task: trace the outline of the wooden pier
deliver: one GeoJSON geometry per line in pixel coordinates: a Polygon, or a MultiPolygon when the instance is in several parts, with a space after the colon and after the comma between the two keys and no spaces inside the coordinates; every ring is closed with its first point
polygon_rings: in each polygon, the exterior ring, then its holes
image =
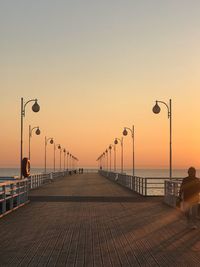
{"type": "Polygon", "coordinates": [[[96,174],[86,174],[69,176],[61,178],[52,183],[30,192],[30,203],[6,216],[0,220],[0,266],[106,266],[126,266],[171,266],[200,266],[200,228],[196,230],[187,229],[186,220],[181,213],[165,205],[160,197],[142,197],[96,174]]]}

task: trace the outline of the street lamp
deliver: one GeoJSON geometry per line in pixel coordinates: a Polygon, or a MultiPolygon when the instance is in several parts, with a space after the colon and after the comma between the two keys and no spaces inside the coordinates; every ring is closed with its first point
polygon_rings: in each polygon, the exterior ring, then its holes
{"type": "Polygon", "coordinates": [[[76,162],[76,168],[78,168],[78,163],[79,159],[77,158],[75,158],[76,162]]]}
{"type": "Polygon", "coordinates": [[[72,163],[71,162],[72,166],[72,170],[75,170],[76,166],[75,164],[77,160],[78,162],[78,160],[75,156],[71,155],[71,159],[72,163]]]}
{"type": "Polygon", "coordinates": [[[102,169],[103,167],[103,154],[101,154],[100,159],[100,164],[99,168],[102,169]]]}
{"type": "MultiPolygon", "coordinates": [[[[48,153],[46,153],[48,141],[51,145],[52,144],[54,143],[53,138],[47,138],[45,135],[45,174],[46,172],[46,155],[48,153]]],[[[55,170],[54,171],[55,173],[55,170]]]]}
{"type": "Polygon", "coordinates": [[[27,104],[31,102],[35,102],[34,103],[32,107],[32,111],[37,113],[38,111],[39,113],[40,108],[39,104],[36,102],[39,100],[35,99],[32,99],[24,103],[24,100],[22,96],[21,101],[21,138],[20,145],[21,143],[20,152],[20,177],[22,180],[22,167],[23,151],[23,120],[25,116],[25,112],[27,104]]]}
{"type": "Polygon", "coordinates": [[[103,159],[104,155],[102,153],[97,159],[99,166],[98,166],[100,170],[102,170],[103,164],[103,159]]]}
{"type": "Polygon", "coordinates": [[[67,152],[67,171],[69,168],[69,152],[67,152]]]}
{"type": "Polygon", "coordinates": [[[170,145],[169,143],[170,147],[169,152],[170,153],[169,158],[169,176],[171,180],[172,176],[172,101],[170,98],[169,102],[169,106],[166,102],[156,100],[156,103],[152,110],[155,114],[159,114],[161,110],[160,106],[157,104],[160,103],[165,105],[167,109],[169,122],[170,138],[170,145]]]}
{"type": "MultiPolygon", "coordinates": [[[[61,151],[61,147],[60,144],[55,144],[54,142],[54,173],[55,171],[55,158],[56,148],[60,149],[61,151]]],[[[60,166],[61,166],[61,154],[60,156],[60,166]]],[[[60,167],[60,168],[61,168],[61,167],[60,167]]]]}
{"type": "Polygon", "coordinates": [[[41,131],[40,132],[39,126],[31,128],[31,125],[29,125],[29,161],[30,159],[31,142],[31,139],[33,130],[36,129],[35,133],[36,135],[40,135],[41,131]]]}
{"type": "Polygon", "coordinates": [[[110,160],[110,173],[111,171],[111,152],[112,146],[110,144],[109,146],[108,150],[109,148],[110,160]]]}
{"type": "Polygon", "coordinates": [[[103,152],[102,155],[102,168],[104,171],[105,167],[105,152],[103,152]]]}
{"type": "Polygon", "coordinates": [[[106,148],[105,152],[106,158],[106,166],[108,172],[108,150],[106,148]]]}
{"type": "Polygon", "coordinates": [[[60,145],[59,144],[58,148],[60,151],[60,172],[61,170],[61,159],[62,149],[60,145]]]}
{"type": "Polygon", "coordinates": [[[72,170],[72,154],[70,152],[69,157],[69,169],[72,170]]]}
{"type": "Polygon", "coordinates": [[[114,143],[116,146],[118,144],[118,140],[121,144],[121,173],[123,173],[123,136],[121,139],[117,138],[115,138],[114,143]]]}
{"type": "Polygon", "coordinates": [[[72,154],[72,170],[74,170],[74,156],[72,154]]]}
{"type": "MultiPolygon", "coordinates": [[[[114,172],[116,172],[116,145],[114,144],[115,145],[111,144],[110,145],[109,147],[110,151],[110,160],[111,162],[111,150],[113,147],[114,151],[114,172]]],[[[110,164],[111,164],[112,163],[110,163],[110,164]]]]}
{"type": "Polygon", "coordinates": [[[132,137],[133,149],[132,154],[133,152],[132,157],[132,166],[133,178],[135,175],[135,150],[134,146],[135,136],[135,131],[134,126],[133,124],[132,129],[127,127],[124,127],[123,134],[125,136],[129,135],[128,134],[128,129],[131,133],[132,137]]]}
{"type": "Polygon", "coordinates": [[[65,170],[65,165],[66,153],[66,149],[64,147],[63,151],[64,155],[64,172],[65,170]]]}

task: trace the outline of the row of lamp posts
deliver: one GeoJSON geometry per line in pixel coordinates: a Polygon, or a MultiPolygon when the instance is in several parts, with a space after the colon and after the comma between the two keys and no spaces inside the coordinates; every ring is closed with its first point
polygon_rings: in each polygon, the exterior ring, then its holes
{"type": "MultiPolygon", "coordinates": [[[[121,173],[125,172],[124,171],[123,160],[123,137],[119,138],[115,138],[114,142],[114,146],[112,143],[97,159],[98,163],[99,161],[99,166],[101,169],[104,164],[105,166],[105,159],[106,161],[106,168],[108,172],[108,152],[109,150],[110,158],[110,172],[112,168],[111,163],[111,153],[112,147],[114,150],[114,172],[116,172],[116,146],[119,142],[121,145],[121,173]]],[[[170,139],[169,146],[170,144],[169,151],[169,177],[171,180],[172,176],[172,100],[170,99],[168,104],[165,102],[156,100],[156,103],[152,110],[154,114],[159,114],[161,110],[160,105],[159,107],[158,103],[164,104],[166,106],[168,114],[169,124],[169,128],[170,134],[169,132],[170,139]]],[[[130,131],[132,138],[132,175],[135,176],[135,128],[133,124],[132,128],[126,127],[125,126],[123,132],[123,136],[128,136],[128,131],[130,131]]]]}
{"type": "MultiPolygon", "coordinates": [[[[57,147],[60,151],[60,172],[61,170],[61,157],[62,151],[64,154],[64,159],[63,165],[65,171],[66,154],[67,156],[67,170],[72,169],[76,167],[75,165],[78,160],[79,159],[71,154],[72,153],[67,152],[65,148],[62,148],[60,144],[55,144],[54,139],[55,138],[47,138],[45,135],[45,172],[46,174],[47,150],[47,143],[54,144],[54,173],[55,171],[55,155],[56,149],[57,147]]],[[[25,103],[23,98],[21,98],[21,131],[20,150],[20,177],[22,180],[23,174],[22,170],[23,152],[23,145],[24,119],[26,112],[26,107],[29,103],[34,102],[33,106],[32,107],[32,111],[36,113],[40,111],[40,107],[37,99],[33,99],[26,101],[25,103]]],[[[29,161],[31,157],[31,142],[32,134],[35,129],[35,135],[40,135],[41,132],[39,126],[35,127],[32,128],[30,124],[29,127],[29,161]]]]}
{"type": "MultiPolygon", "coordinates": [[[[111,172],[112,166],[112,160],[111,151],[113,147],[114,153],[114,172],[116,172],[116,145],[120,143],[121,147],[121,173],[123,173],[124,169],[124,162],[123,149],[124,151],[123,145],[124,145],[123,141],[123,137],[119,138],[115,138],[114,140],[114,144],[110,144],[108,148],[97,158],[97,161],[99,161],[100,168],[102,168],[102,166],[106,158],[106,163],[107,169],[108,171],[108,153],[109,151],[110,161],[109,168],[111,172]]],[[[130,130],[132,134],[133,144],[133,166],[132,164],[133,170],[133,177],[135,174],[135,169],[134,164],[135,166],[134,159],[134,126],[132,126],[132,129],[127,127],[124,127],[123,134],[125,136],[129,135],[128,134],[128,130],[130,130]]]]}
{"type": "Polygon", "coordinates": [[[77,158],[70,153],[66,151],[66,149],[61,147],[61,145],[54,142],[54,138],[47,138],[45,135],[45,172],[46,174],[47,158],[47,147],[48,143],[53,144],[54,144],[54,147],[53,152],[54,150],[53,157],[53,163],[54,173],[56,169],[56,149],[60,150],[60,170],[61,172],[62,158],[62,151],[64,156],[63,159],[63,168],[65,171],[66,165],[66,154],[67,156],[67,170],[71,170],[71,169],[75,168],[75,162],[79,161],[78,160],[78,158],[77,158]]]}

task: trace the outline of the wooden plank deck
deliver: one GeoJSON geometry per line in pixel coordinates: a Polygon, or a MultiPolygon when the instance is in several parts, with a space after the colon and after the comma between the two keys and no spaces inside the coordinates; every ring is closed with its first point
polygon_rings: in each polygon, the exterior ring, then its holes
{"type": "Polygon", "coordinates": [[[187,230],[185,217],[176,211],[164,205],[160,198],[143,198],[96,174],[84,174],[64,178],[31,192],[30,196],[31,200],[29,204],[1,219],[0,224],[0,266],[107,266],[200,266],[200,230],[187,230]]]}

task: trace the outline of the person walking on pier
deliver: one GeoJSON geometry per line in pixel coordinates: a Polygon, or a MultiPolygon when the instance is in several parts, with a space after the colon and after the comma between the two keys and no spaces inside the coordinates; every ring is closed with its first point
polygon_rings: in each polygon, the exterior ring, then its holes
{"type": "Polygon", "coordinates": [[[200,191],[200,179],[196,177],[196,170],[193,166],[188,169],[188,175],[187,177],[183,179],[180,189],[180,191],[179,195],[183,204],[183,209],[185,213],[187,219],[188,225],[191,229],[197,229],[196,223],[198,212],[199,195],[200,191]]]}

